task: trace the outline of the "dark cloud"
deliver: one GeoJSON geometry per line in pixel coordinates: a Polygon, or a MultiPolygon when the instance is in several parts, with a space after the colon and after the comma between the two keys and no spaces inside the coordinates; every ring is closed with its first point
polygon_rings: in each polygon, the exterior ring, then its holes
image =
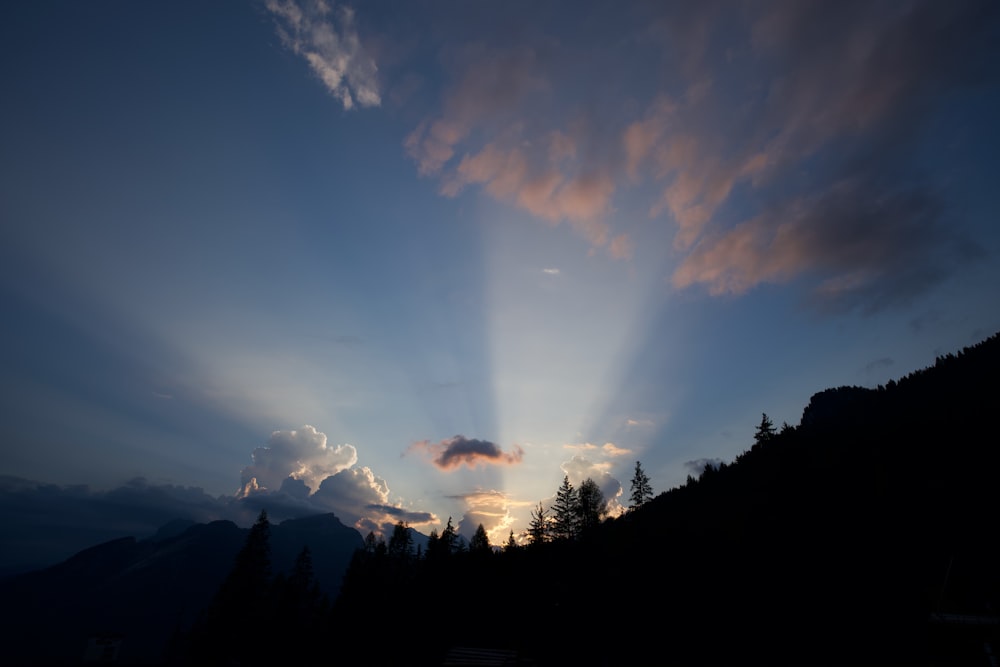
{"type": "Polygon", "coordinates": [[[516,444],[509,453],[504,453],[499,446],[489,441],[467,438],[461,435],[457,435],[451,438],[435,443],[428,441],[419,441],[410,446],[410,450],[420,450],[431,454],[434,465],[443,470],[449,470],[457,468],[464,464],[470,468],[474,468],[477,464],[510,465],[520,463],[523,457],[523,450],[516,444]]]}

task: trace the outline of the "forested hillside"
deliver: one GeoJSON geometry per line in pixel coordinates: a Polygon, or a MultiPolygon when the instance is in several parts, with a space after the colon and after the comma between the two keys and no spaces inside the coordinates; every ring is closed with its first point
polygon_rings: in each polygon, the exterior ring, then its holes
{"type": "Polygon", "coordinates": [[[493,552],[440,553],[421,558],[375,551],[358,555],[336,606],[336,633],[370,648],[369,660],[397,665],[412,659],[433,665],[458,646],[503,647],[539,664],[663,665],[858,664],[989,665],[987,652],[999,648],[996,617],[1000,594],[1000,559],[996,519],[1000,450],[995,433],[1000,341],[996,335],[980,344],[940,358],[930,367],[876,389],[840,387],[814,395],[797,426],[774,427],[764,414],[753,443],[734,462],[710,469],[617,519],[606,521],[575,537],[493,552]],[[986,623],[962,624],[957,616],[986,623]]]}

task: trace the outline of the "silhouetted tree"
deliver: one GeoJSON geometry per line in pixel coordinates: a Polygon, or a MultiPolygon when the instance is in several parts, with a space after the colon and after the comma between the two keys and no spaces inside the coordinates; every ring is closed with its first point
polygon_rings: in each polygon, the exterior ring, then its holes
{"type": "Polygon", "coordinates": [[[776,433],[773,423],[766,413],[762,413],[762,419],[755,432],[754,436],[755,444],[763,444],[773,439],[776,433]]]}
{"type": "Polygon", "coordinates": [[[431,559],[436,558],[441,555],[441,546],[439,534],[436,529],[432,529],[428,536],[426,551],[426,557],[431,559]]]}
{"type": "Polygon", "coordinates": [[[549,529],[547,511],[539,501],[538,507],[531,512],[531,519],[528,530],[528,536],[531,544],[536,545],[548,541],[549,535],[549,529]]]}
{"type": "Polygon", "coordinates": [[[245,613],[258,613],[265,602],[271,575],[270,538],[270,524],[266,511],[262,510],[257,520],[250,530],[244,545],[236,557],[233,568],[222,585],[217,597],[217,602],[232,612],[238,609],[245,613]]]}
{"type": "Polygon", "coordinates": [[[374,554],[376,549],[377,541],[376,534],[371,530],[365,538],[364,543],[365,551],[370,554],[374,554]]]}
{"type": "Polygon", "coordinates": [[[440,550],[443,555],[452,555],[457,549],[457,534],[452,522],[452,518],[450,515],[445,528],[442,532],[439,539],[440,550]]]}
{"type": "Polygon", "coordinates": [[[491,553],[492,550],[485,527],[480,523],[470,542],[469,551],[474,554],[491,553]]]}
{"type": "Polygon", "coordinates": [[[635,509],[652,499],[653,493],[649,478],[642,469],[641,463],[637,461],[635,465],[635,471],[631,482],[630,509],[635,509]]]}
{"type": "Polygon", "coordinates": [[[266,511],[262,510],[236,557],[232,568],[211,602],[205,615],[192,631],[191,652],[192,661],[198,663],[237,662],[251,664],[269,654],[269,644],[251,646],[240,633],[247,627],[266,627],[269,623],[268,615],[272,592],[270,546],[270,524],[266,511]]]}
{"type": "Polygon", "coordinates": [[[503,548],[504,553],[509,553],[515,551],[518,547],[517,543],[514,536],[513,530],[511,530],[508,539],[503,548]]]}
{"type": "Polygon", "coordinates": [[[394,527],[393,531],[388,544],[388,555],[400,559],[406,560],[412,556],[413,542],[411,533],[409,528],[405,522],[399,521],[394,527]]]}
{"type": "Polygon", "coordinates": [[[577,491],[576,516],[576,528],[577,534],[581,534],[591,529],[599,524],[607,514],[607,503],[602,492],[596,482],[592,478],[588,478],[581,483],[577,491]]]}
{"type": "Polygon", "coordinates": [[[564,480],[557,491],[555,501],[552,507],[554,518],[551,534],[556,539],[569,539],[575,537],[577,530],[577,520],[578,514],[576,490],[568,480],[568,476],[564,476],[564,480]]]}

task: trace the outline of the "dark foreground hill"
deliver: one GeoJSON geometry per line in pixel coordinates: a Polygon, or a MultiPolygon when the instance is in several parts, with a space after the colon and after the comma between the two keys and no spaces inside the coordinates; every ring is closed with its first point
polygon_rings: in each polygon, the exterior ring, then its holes
{"type": "MultiPolygon", "coordinates": [[[[191,627],[210,602],[247,539],[248,531],[227,520],[206,524],[174,523],[147,540],[125,538],[92,547],[53,567],[15,577],[0,586],[3,611],[0,633],[4,647],[0,664],[80,664],[83,660],[89,639],[97,636],[120,637],[119,661],[137,664],[162,662],[172,636],[191,627]]],[[[284,521],[272,527],[270,544],[274,572],[288,574],[304,546],[310,547],[316,581],[329,597],[335,598],[352,554],[363,544],[356,529],[345,527],[333,514],[284,521]]]]}
{"type": "Polygon", "coordinates": [[[995,420],[1000,401],[1000,338],[937,359],[936,365],[876,389],[842,387],[815,394],[797,425],[762,434],[736,461],[707,471],[619,519],[607,521],[578,539],[489,554],[458,554],[404,566],[375,556],[354,564],[338,601],[338,633],[354,637],[360,646],[376,645],[386,627],[368,622],[388,607],[399,612],[395,634],[402,640],[368,656],[366,664],[442,664],[455,646],[506,649],[539,665],[992,665],[1000,654],[1000,486],[997,482],[1000,447],[995,420]]]}

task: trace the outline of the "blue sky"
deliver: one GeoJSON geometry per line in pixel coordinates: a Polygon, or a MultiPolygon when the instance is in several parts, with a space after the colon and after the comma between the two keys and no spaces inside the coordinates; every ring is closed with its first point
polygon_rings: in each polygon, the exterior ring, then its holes
{"type": "Polygon", "coordinates": [[[59,506],[146,507],[158,519],[181,510],[198,519],[330,511],[365,531],[403,518],[425,533],[452,518],[469,536],[481,521],[497,540],[526,529],[530,509],[552,497],[563,477],[596,479],[610,499],[625,503],[633,465],[640,460],[658,492],[681,483],[701,459],[730,460],[749,446],[761,413],[796,425],[811,394],[834,385],[877,386],[1000,330],[1000,251],[994,199],[1000,145],[996,6],[989,2],[737,2],[671,3],[272,2],[34,2],[4,6],[0,23],[0,272],[3,501],[28,534],[59,506]]]}

